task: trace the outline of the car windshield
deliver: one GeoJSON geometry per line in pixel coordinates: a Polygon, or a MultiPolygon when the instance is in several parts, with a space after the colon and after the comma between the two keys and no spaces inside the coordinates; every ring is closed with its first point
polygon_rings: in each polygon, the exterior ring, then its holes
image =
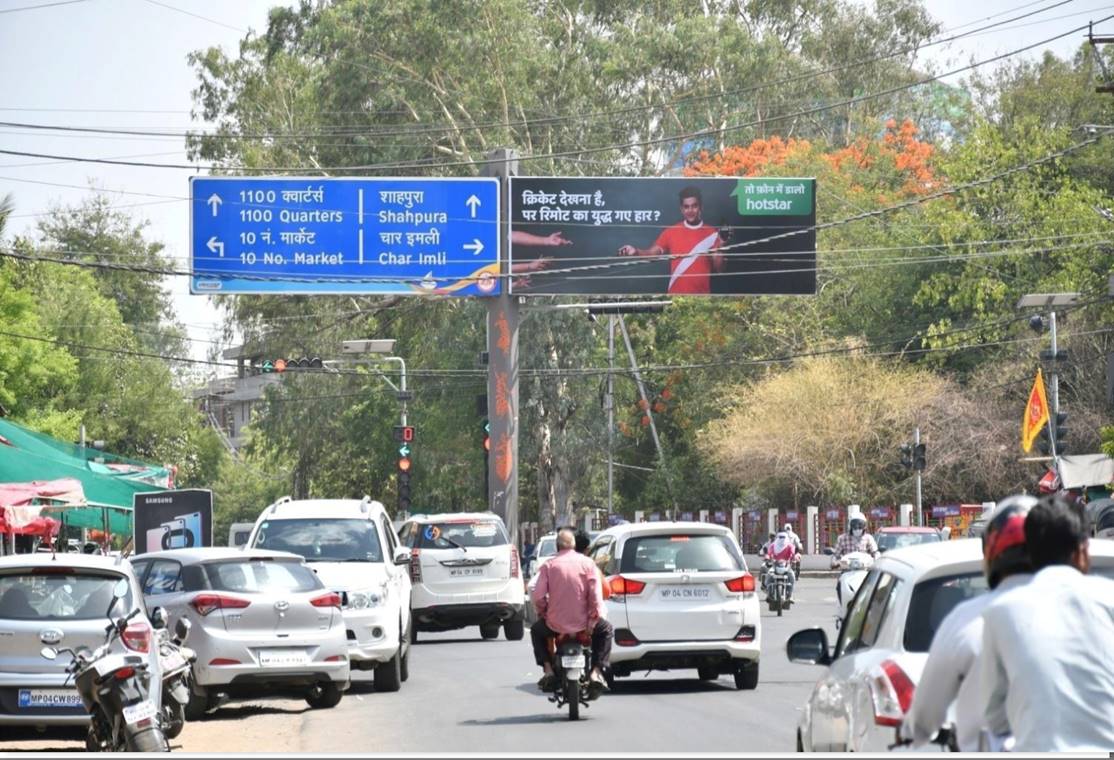
{"type": "Polygon", "coordinates": [[[620,573],[640,573],[694,571],[738,571],[744,568],[743,560],[734,546],[724,535],[671,534],[633,537],[626,542],[623,551],[620,573]]]}
{"type": "Polygon", "coordinates": [[[907,533],[889,532],[880,532],[877,537],[877,544],[880,551],[884,551],[927,543],[941,542],[941,536],[936,532],[931,533],[911,532],[907,533]]]}
{"type": "Polygon", "coordinates": [[[211,563],[204,566],[204,571],[210,586],[213,590],[246,593],[285,592],[302,592],[325,588],[314,572],[299,561],[288,560],[265,560],[261,559],[236,560],[211,563]]]}
{"type": "Polygon", "coordinates": [[[361,519],[308,519],[293,519],[270,520],[261,524],[253,547],[288,552],[300,555],[308,562],[383,562],[383,555],[374,523],[361,519]]]}
{"type": "Polygon", "coordinates": [[[980,570],[971,573],[935,578],[918,583],[914,588],[910,602],[904,633],[904,648],[911,652],[927,652],[937,628],[950,611],[963,601],[985,593],[988,589],[985,577],[980,570]]]}
{"type": "MultiPolygon", "coordinates": [[[[113,598],[113,588],[122,576],[114,574],[98,574],[77,569],[51,567],[34,570],[24,570],[0,576],[0,619],[25,620],[88,620],[106,617],[113,598]]],[[[119,609],[132,610],[131,583],[119,609]]]]}
{"type": "Polygon", "coordinates": [[[420,548],[448,549],[458,547],[489,547],[502,546],[510,543],[507,534],[500,521],[489,520],[466,520],[431,523],[419,526],[420,548]]]}
{"type": "Polygon", "coordinates": [[[556,554],[556,543],[555,538],[543,538],[539,543],[537,553],[537,557],[547,557],[556,554]]]}

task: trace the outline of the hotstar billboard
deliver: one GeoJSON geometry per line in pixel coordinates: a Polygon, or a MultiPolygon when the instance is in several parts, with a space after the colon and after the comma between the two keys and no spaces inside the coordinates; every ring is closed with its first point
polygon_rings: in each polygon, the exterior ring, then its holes
{"type": "Polygon", "coordinates": [[[816,285],[815,179],[808,178],[590,178],[514,177],[510,186],[511,239],[510,243],[511,289],[515,294],[686,295],[740,295],[815,294],[816,285]]]}

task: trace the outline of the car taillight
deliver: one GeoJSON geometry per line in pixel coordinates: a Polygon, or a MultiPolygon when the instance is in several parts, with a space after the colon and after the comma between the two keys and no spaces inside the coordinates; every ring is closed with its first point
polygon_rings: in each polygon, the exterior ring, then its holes
{"type": "Polygon", "coordinates": [[[115,679],[123,681],[130,678],[135,675],[135,667],[128,667],[120,668],[112,674],[115,679]]]}
{"type": "Polygon", "coordinates": [[[121,635],[121,638],[125,646],[129,649],[136,652],[146,653],[150,651],[152,632],[151,626],[144,622],[133,622],[127,626],[121,635]]]}
{"type": "Polygon", "coordinates": [[[520,558],[517,547],[511,545],[511,559],[510,578],[516,578],[521,576],[520,558]]]}
{"type": "Polygon", "coordinates": [[[341,610],[342,604],[341,595],[335,592],[331,592],[315,598],[310,601],[311,605],[318,608],[333,607],[341,610]]]}
{"type": "Polygon", "coordinates": [[[755,580],[753,576],[749,573],[742,576],[724,582],[728,590],[735,593],[750,592],[754,592],[756,587],[755,580]]]}
{"type": "Polygon", "coordinates": [[[870,680],[870,689],[876,724],[893,727],[900,726],[904,717],[912,702],[915,685],[905,672],[893,660],[885,660],[872,672],[870,680]]]}
{"type": "Polygon", "coordinates": [[[739,630],[734,639],[736,641],[745,643],[754,641],[756,630],[754,625],[744,625],[739,630]]]}
{"type": "Polygon", "coordinates": [[[620,575],[611,577],[607,581],[612,597],[627,595],[636,595],[641,593],[645,589],[646,583],[640,581],[626,578],[620,575]]]}
{"type": "Polygon", "coordinates": [[[202,616],[206,616],[215,610],[222,609],[241,609],[250,606],[250,601],[233,597],[226,596],[219,594],[198,594],[188,603],[202,616]]]}
{"type": "Polygon", "coordinates": [[[325,662],[338,662],[346,660],[346,656],[342,655],[333,655],[325,658],[325,662]]]}
{"type": "Polygon", "coordinates": [[[209,663],[210,666],[222,666],[239,665],[242,663],[238,660],[227,658],[214,658],[209,663]]]}
{"type": "Polygon", "coordinates": [[[422,573],[420,563],[420,549],[414,548],[411,552],[410,567],[410,576],[412,583],[420,583],[422,580],[422,573]]]}

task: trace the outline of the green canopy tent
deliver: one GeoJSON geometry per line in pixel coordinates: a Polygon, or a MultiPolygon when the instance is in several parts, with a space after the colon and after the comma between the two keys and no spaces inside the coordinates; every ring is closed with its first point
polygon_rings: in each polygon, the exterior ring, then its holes
{"type": "Polygon", "coordinates": [[[62,519],[66,526],[105,530],[107,517],[109,533],[131,536],[133,495],[137,493],[165,490],[171,486],[171,473],[169,469],[57,440],[0,418],[0,483],[76,478],[81,484],[88,506],[69,506],[51,511],[52,516],[62,519]]]}

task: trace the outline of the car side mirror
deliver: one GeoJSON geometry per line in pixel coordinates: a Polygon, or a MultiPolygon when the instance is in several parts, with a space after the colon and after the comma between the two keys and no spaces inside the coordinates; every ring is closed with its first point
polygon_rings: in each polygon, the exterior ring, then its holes
{"type": "Polygon", "coordinates": [[[788,639],[786,646],[788,658],[791,662],[808,664],[829,665],[831,660],[826,632],[820,628],[809,628],[797,632],[788,639]]]}
{"type": "Polygon", "coordinates": [[[410,563],[411,557],[410,551],[405,548],[401,548],[396,551],[393,561],[395,565],[406,565],[410,563]]]}
{"type": "Polygon", "coordinates": [[[161,607],[156,607],[151,611],[150,618],[153,629],[165,629],[167,626],[167,615],[165,609],[161,607]]]}

